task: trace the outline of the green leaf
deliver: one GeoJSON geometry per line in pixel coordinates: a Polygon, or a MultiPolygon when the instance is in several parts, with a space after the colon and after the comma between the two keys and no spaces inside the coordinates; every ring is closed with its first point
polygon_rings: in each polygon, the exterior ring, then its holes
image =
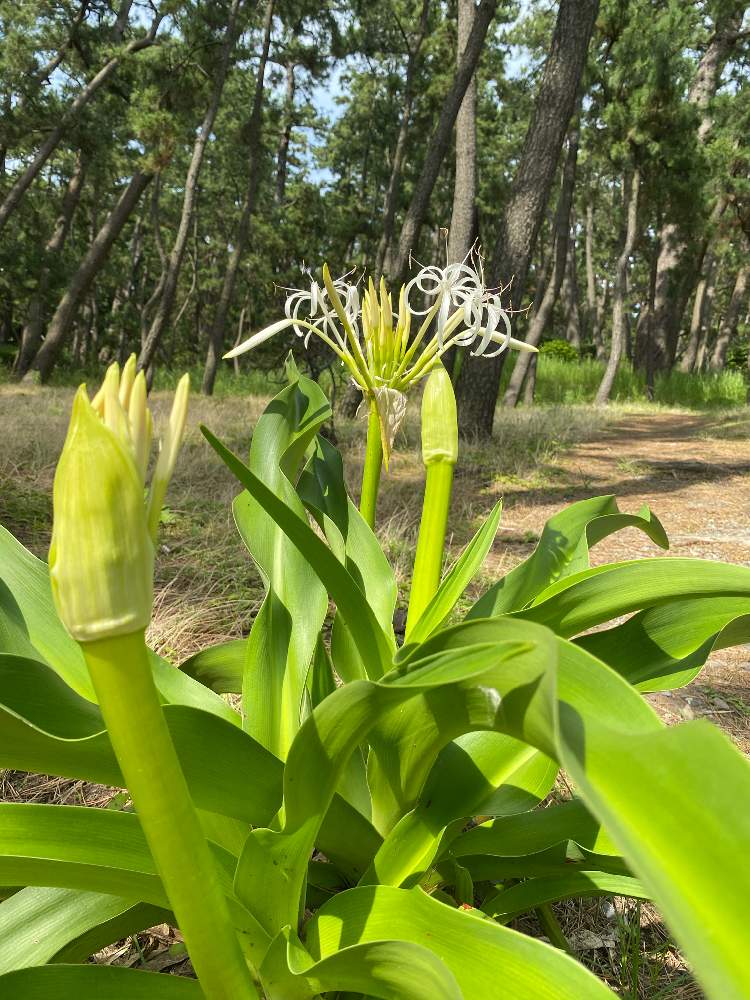
{"type": "Polygon", "coordinates": [[[628,613],[688,598],[731,597],[750,597],[750,567],[695,559],[671,558],[654,558],[611,564],[584,571],[560,581],[541,593],[536,603],[518,614],[526,620],[538,622],[567,638],[628,613]]]}
{"type": "Polygon", "coordinates": [[[548,759],[528,745],[503,734],[486,732],[467,734],[448,744],[440,753],[430,772],[415,808],[401,818],[387,837],[362,881],[366,883],[401,885],[414,876],[422,875],[438,855],[438,851],[445,852],[453,838],[445,835],[449,824],[483,813],[489,802],[496,808],[509,807],[522,801],[520,808],[530,808],[545,797],[554,783],[557,768],[548,759]]]}
{"type": "Polygon", "coordinates": [[[503,890],[493,895],[482,904],[483,913],[506,922],[518,915],[542,905],[570,898],[579,898],[606,895],[614,895],[649,900],[651,896],[638,880],[631,877],[591,871],[576,871],[565,875],[542,878],[532,878],[503,890]]]}
{"type": "Polygon", "coordinates": [[[676,601],[640,612],[621,625],[575,639],[576,643],[611,666],[642,692],[666,690],[686,685],[698,675],[711,653],[717,650],[750,642],[750,617],[747,598],[720,598],[713,597],[676,601]]]}
{"type": "Polygon", "coordinates": [[[409,643],[417,643],[424,641],[442,625],[482,565],[491,548],[496,535],[502,511],[502,502],[498,502],[493,509],[485,522],[465,548],[451,569],[441,582],[439,589],[410,633],[409,643]]]}
{"type": "Polygon", "coordinates": [[[355,580],[322,540],[316,534],[304,518],[300,516],[262,482],[206,428],[201,427],[203,434],[225,463],[246,489],[282,529],[285,534],[306,558],[335,602],[364,657],[369,676],[379,677],[391,659],[390,645],[369,604],[365,599],[355,580]]]}
{"type": "MultiPolygon", "coordinates": [[[[123,779],[113,753],[98,707],[74,693],[49,667],[37,661],[0,654],[0,766],[85,779],[122,787],[123,779]]],[[[163,711],[197,806],[255,824],[267,824],[281,804],[283,766],[277,759],[238,728],[208,712],[184,706],[166,705],[163,711]]]]}
{"type": "Polygon", "coordinates": [[[388,1000],[433,1000],[437,997],[447,1000],[463,1000],[454,976],[433,952],[421,945],[403,941],[382,941],[362,943],[343,949],[315,962],[298,939],[287,930],[273,944],[261,969],[261,979],[269,996],[289,997],[294,1000],[342,991],[388,1000]]]}
{"type": "MultiPolygon", "coordinates": [[[[235,498],[233,508],[236,525],[261,574],[267,595],[253,622],[247,644],[242,690],[245,726],[250,735],[283,760],[304,713],[305,683],[317,640],[328,608],[327,595],[313,568],[251,492],[245,491],[235,498]]],[[[270,401],[254,428],[249,459],[249,470],[298,518],[304,517],[304,509],[294,486],[306,453],[319,428],[331,413],[327,398],[316,383],[300,376],[293,364],[287,367],[290,383],[270,401]]]]}
{"type": "Polygon", "coordinates": [[[613,496],[603,496],[580,501],[571,505],[547,521],[536,549],[532,555],[487,591],[476,603],[467,616],[468,619],[494,616],[523,609],[542,591],[558,580],[577,573],[589,567],[589,548],[612,533],[629,526],[637,527],[663,548],[668,548],[668,541],[659,521],[645,505],[637,515],[621,514],[613,496]]]}
{"type": "MultiPolygon", "coordinates": [[[[316,449],[298,482],[299,495],[322,529],[332,550],[356,581],[388,640],[391,650],[396,651],[392,623],[397,593],[396,582],[391,568],[374,533],[346,493],[341,454],[326,438],[318,437],[316,449]]],[[[331,655],[338,674],[345,681],[367,677],[366,669],[354,638],[344,620],[337,615],[334,619],[331,638],[331,655]]]]}
{"type": "Polygon", "coordinates": [[[241,693],[243,672],[246,656],[247,640],[237,639],[214,645],[198,652],[181,663],[179,669],[202,684],[219,694],[230,693],[241,693]]]}
{"type": "MultiPolygon", "coordinates": [[[[83,807],[12,803],[0,805],[0,885],[46,885],[108,893],[165,907],[169,905],[137,818],[134,814],[83,807]]],[[[231,890],[231,860],[225,857],[224,885],[231,890]]]]}
{"type": "MultiPolygon", "coordinates": [[[[70,688],[87,701],[96,701],[86,665],[79,646],[68,634],[60,622],[53,604],[47,565],[32,555],[8,532],[0,525],[0,652],[12,652],[48,664],[70,688]]],[[[157,688],[166,702],[192,706],[217,715],[236,726],[240,725],[240,716],[217,695],[174,668],[152,652],[150,656],[157,688]]]]}
{"type": "Polygon", "coordinates": [[[481,854],[502,857],[524,856],[538,853],[556,845],[571,842],[594,853],[616,855],[617,851],[607,834],[578,798],[565,802],[551,805],[546,808],[500,818],[477,826],[456,837],[451,846],[451,853],[456,857],[481,854]]]}
{"type": "Polygon", "coordinates": [[[203,993],[197,980],[104,965],[49,965],[40,967],[15,971],[0,977],[0,994],[14,1000],[59,1000],[66,997],[75,997],[79,1000],[203,1000],[203,993]]]}
{"type": "Polygon", "coordinates": [[[568,956],[546,944],[474,915],[471,911],[455,910],[430,898],[420,889],[407,890],[383,886],[365,886],[341,893],[325,904],[306,927],[305,944],[316,959],[326,958],[358,943],[396,938],[429,947],[453,973],[465,1000],[586,1000],[613,997],[613,993],[592,974],[568,956]]]}
{"type": "Polygon", "coordinates": [[[30,886],[21,890],[0,904],[0,975],[19,968],[45,964],[65,953],[69,960],[84,960],[100,948],[133,932],[170,919],[169,911],[158,907],[134,903],[131,899],[91,892],[82,892],[66,889],[30,886]]]}

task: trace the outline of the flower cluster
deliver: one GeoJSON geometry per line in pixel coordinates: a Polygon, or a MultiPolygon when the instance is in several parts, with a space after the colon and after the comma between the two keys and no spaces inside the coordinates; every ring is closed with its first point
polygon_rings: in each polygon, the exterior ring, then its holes
{"type": "Polygon", "coordinates": [[[189,390],[189,376],[183,376],[178,385],[169,422],[164,430],[148,493],[146,489],[153,430],[144,372],[136,373],[136,358],[133,354],[121,371],[115,362],[108,370],[101,388],[91,401],[83,384],[75,396],[68,433],[56,471],[53,495],[54,520],[49,560],[52,591],[59,615],[71,635],[81,642],[130,633],[147,626],[151,618],[154,550],[163,501],[184,434],[189,390]]]}
{"type": "Polygon", "coordinates": [[[307,344],[313,335],[324,341],[346,367],[367,399],[375,402],[380,413],[386,461],[392,439],[405,407],[404,394],[439,365],[444,354],[452,347],[474,348],[472,354],[493,358],[509,348],[527,352],[536,349],[510,336],[511,322],[498,292],[486,288],[481,269],[464,262],[440,267],[433,265],[424,267],[400,289],[396,311],[385,281],[381,278],[378,287],[370,277],[361,296],[357,282],[350,283],[351,272],[334,281],[326,263],[322,269],[322,284],[306,269],[310,289],[286,289],[285,318],[264,328],[224,355],[231,359],[263,343],[289,327],[307,344]]]}

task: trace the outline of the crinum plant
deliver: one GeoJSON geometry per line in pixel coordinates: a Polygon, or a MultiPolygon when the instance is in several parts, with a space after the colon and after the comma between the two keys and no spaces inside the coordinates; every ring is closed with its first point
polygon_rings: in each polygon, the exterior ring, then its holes
{"type": "MultiPolygon", "coordinates": [[[[397,595],[394,575],[373,531],[346,491],[341,455],[319,432],[331,410],[318,385],[301,376],[289,361],[287,386],[271,401],[255,427],[247,465],[204,428],[205,436],[243,488],[232,505],[237,527],[265,583],[266,595],[247,639],[208,648],[175,668],[143,646],[145,596],[130,629],[102,636],[112,601],[127,602],[121,573],[130,566],[148,590],[154,502],[144,504],[136,425],[113,402],[116,371],[96,407],[79,396],[58,475],[52,574],[7,533],[0,534],[0,765],[129,787],[136,812],[28,804],[0,805],[0,970],[0,995],[16,998],[295,998],[333,997],[593,1000],[615,994],[568,953],[549,904],[565,898],[611,895],[654,900],[710,998],[736,1000],[750,996],[750,978],[743,948],[750,839],[750,768],[725,735],[704,720],[665,728],[641,694],[683,685],[697,675],[712,650],[750,640],[750,568],[699,560],[655,558],[589,567],[589,548],[613,532],[632,526],[666,548],[663,527],[648,509],[622,514],[611,496],[577,502],[548,521],[534,554],[486,591],[461,620],[455,608],[493,544],[501,512],[498,504],[448,572],[442,572],[443,536],[423,530],[407,636],[399,646],[392,624],[397,595]],[[99,947],[164,920],[180,924],[199,980],[82,963],[99,947]],[[65,564],[75,554],[83,579],[97,583],[90,608],[66,596],[65,564]],[[508,927],[514,916],[536,910],[554,946],[508,927]],[[545,804],[561,767],[576,790],[572,800],[545,804]],[[81,547],[69,555],[75,520],[81,519],[81,547]],[[221,697],[228,692],[242,694],[240,712],[221,697]],[[76,435],[84,414],[90,443],[76,435]],[[131,496],[117,499],[119,476],[131,496]]],[[[422,436],[425,467],[457,459],[451,383],[437,367],[425,383],[422,436]]],[[[181,403],[162,454],[175,450],[181,403]]],[[[426,495],[423,525],[433,516],[426,495]]]]}
{"type": "Polygon", "coordinates": [[[406,412],[406,394],[442,364],[442,356],[452,348],[474,346],[473,354],[491,358],[509,349],[536,352],[536,348],[512,337],[510,317],[502,302],[502,290],[489,290],[484,282],[481,254],[473,249],[464,261],[441,268],[434,265],[421,268],[399,291],[397,311],[385,281],[381,276],[378,288],[371,277],[361,298],[358,284],[349,282],[352,272],[334,281],[327,264],[322,267],[322,284],[305,268],[311,290],[286,288],[285,318],[257,332],[226,354],[225,358],[236,358],[291,327],[307,346],[311,337],[316,336],[336,355],[362,393],[369,411],[367,445],[359,509],[372,528],[382,465],[388,466],[393,440],[406,412]],[[419,309],[416,298],[424,300],[428,306],[419,309]]]}

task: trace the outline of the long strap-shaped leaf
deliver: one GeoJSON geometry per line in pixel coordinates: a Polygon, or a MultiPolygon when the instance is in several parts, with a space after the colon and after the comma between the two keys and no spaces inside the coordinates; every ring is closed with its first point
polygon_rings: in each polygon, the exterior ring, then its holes
{"type": "Polygon", "coordinates": [[[482,911],[495,918],[507,922],[515,916],[545,904],[565,899],[606,895],[615,895],[647,900],[652,898],[641,882],[631,877],[598,872],[576,871],[568,874],[544,878],[532,878],[494,894],[482,904],[482,911]]]}
{"type": "Polygon", "coordinates": [[[13,1000],[51,1000],[55,998],[75,997],[79,1000],[203,1000],[204,995],[197,980],[104,965],[50,965],[12,972],[0,977],[0,995],[13,1000]]]}
{"type": "MultiPolygon", "coordinates": [[[[247,643],[242,690],[244,726],[252,736],[283,760],[304,713],[305,683],[319,633],[327,611],[327,595],[314,570],[250,492],[243,492],[232,503],[236,525],[262,576],[267,594],[254,620],[247,643]]],[[[308,447],[331,412],[327,398],[316,383],[300,375],[290,357],[286,367],[290,383],[273,398],[256,424],[250,449],[249,469],[299,517],[305,511],[293,486],[308,447]]]]}
{"type": "Polygon", "coordinates": [[[490,588],[476,603],[467,616],[468,619],[493,616],[523,609],[542,591],[555,582],[587,568],[589,564],[589,548],[611,534],[629,526],[637,527],[662,548],[668,548],[668,541],[659,520],[645,506],[637,515],[621,514],[613,495],[585,499],[575,503],[548,519],[537,547],[530,557],[490,588]]]}
{"type": "Polygon", "coordinates": [[[713,651],[750,642],[750,605],[746,597],[712,597],[677,601],[640,612],[623,624],[578,638],[576,643],[611,666],[641,691],[668,690],[688,684],[698,675],[713,651]]]}
{"type": "Polygon", "coordinates": [[[432,951],[414,942],[398,940],[364,942],[343,948],[328,956],[315,961],[290,929],[285,929],[274,941],[260,970],[261,979],[268,1000],[311,1000],[323,993],[332,994],[339,991],[387,1000],[464,1000],[452,971],[432,951]]]}
{"type": "Polygon", "coordinates": [[[0,903],[0,975],[19,968],[45,964],[64,953],[66,961],[82,961],[105,945],[147,927],[172,919],[167,909],[138,903],[112,895],[58,888],[28,886],[0,903]]]}
{"type": "MultiPolygon", "coordinates": [[[[357,582],[388,640],[391,649],[396,650],[393,630],[393,615],[397,594],[397,588],[393,571],[381,548],[376,536],[347,494],[341,455],[335,447],[323,437],[319,437],[313,454],[301,477],[297,487],[299,495],[322,529],[332,550],[357,582]]],[[[360,652],[346,623],[337,615],[334,619],[331,637],[331,654],[337,673],[346,681],[365,678],[367,674],[360,652]]]]}
{"type": "Polygon", "coordinates": [[[305,943],[315,958],[325,958],[359,942],[393,939],[428,945],[454,974],[465,1000],[612,1000],[614,994],[591,973],[562,952],[534,939],[467,912],[456,910],[432,899],[419,888],[408,890],[385,886],[366,886],[341,893],[323,906],[306,928],[305,943]]]}
{"type": "Polygon", "coordinates": [[[671,558],[655,558],[611,564],[587,570],[560,581],[541,593],[532,606],[517,614],[525,619],[545,625],[563,637],[568,638],[622,615],[674,601],[691,598],[728,597],[750,598],[750,567],[695,559],[671,558]]]}
{"type": "Polygon", "coordinates": [[[323,541],[317,536],[308,523],[279,498],[206,428],[201,427],[203,434],[225,463],[245,488],[271,516],[305,557],[327,589],[360,648],[369,676],[380,677],[391,659],[390,645],[373,612],[354,579],[323,541]]]}

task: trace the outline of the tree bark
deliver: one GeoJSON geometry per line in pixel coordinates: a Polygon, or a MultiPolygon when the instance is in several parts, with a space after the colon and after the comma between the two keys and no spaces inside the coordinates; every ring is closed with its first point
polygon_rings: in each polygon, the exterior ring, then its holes
{"type": "Polygon", "coordinates": [[[97,275],[105,263],[112,246],[135,208],[140,197],[154,176],[152,173],[136,172],[110,214],[100,229],[84,257],[59,303],[47,330],[47,334],[31,367],[38,371],[42,382],[48,379],[67,336],[79,305],[97,275]]]}
{"type": "Polygon", "coordinates": [[[606,405],[609,401],[618,369],[626,347],[627,332],[625,310],[629,264],[629,260],[634,248],[637,234],[637,217],[640,181],[640,168],[636,167],[625,179],[623,185],[623,222],[620,254],[616,266],[613,293],[612,334],[609,360],[595,398],[596,405],[606,405]]]}
{"type": "Polygon", "coordinates": [[[195,205],[199,178],[206,148],[218,111],[224,85],[228,72],[231,54],[235,43],[237,19],[242,0],[232,0],[212,90],[210,101],[194,144],[186,179],[180,221],[173,246],[169,255],[163,290],[147,335],[138,359],[138,368],[148,370],[151,366],[156,351],[173,309],[181,267],[190,231],[190,226],[195,205]]]}
{"type": "MultiPolygon", "coordinates": [[[[512,281],[509,306],[515,309],[522,305],[532,250],[544,213],[563,141],[575,108],[576,97],[599,4],[597,0],[561,0],[549,55],[544,66],[539,93],[507,204],[504,210],[496,253],[493,284],[503,286],[512,281]]],[[[462,433],[487,437],[491,435],[500,377],[505,354],[491,359],[466,355],[458,380],[459,428],[462,433]]]]}
{"type": "Polygon", "coordinates": [[[445,99],[437,126],[429,140],[427,152],[421,173],[415,185],[410,204],[405,217],[397,248],[392,247],[386,257],[384,270],[396,287],[402,283],[407,271],[410,252],[417,244],[434,186],[451,140],[454,125],[464,96],[475,71],[489,27],[496,10],[498,0],[481,0],[475,12],[473,25],[452,85],[445,99]]]}
{"type": "MultiPolygon", "coordinates": [[[[392,160],[389,181],[384,200],[382,230],[376,255],[375,275],[377,279],[383,272],[384,265],[392,244],[398,196],[406,150],[409,127],[414,100],[414,80],[421,48],[427,33],[430,7],[430,0],[423,0],[422,9],[417,33],[413,40],[407,39],[407,61],[404,88],[404,97],[400,125],[392,160]]],[[[473,10],[474,4],[473,0],[459,0],[459,37],[458,52],[462,52],[461,37],[461,4],[468,2],[473,10]]]]}
{"type": "MultiPolygon", "coordinates": [[[[721,321],[711,357],[709,366],[711,370],[719,371],[724,368],[729,347],[732,339],[736,333],[742,310],[745,305],[750,284],[750,264],[743,264],[737,272],[729,303],[721,321]]],[[[749,248],[746,246],[743,248],[746,254],[749,248]]]]}
{"type": "Polygon", "coordinates": [[[588,326],[594,346],[596,359],[600,360],[607,356],[601,331],[600,312],[601,307],[600,298],[597,292],[593,250],[594,228],[594,204],[589,200],[586,209],[586,223],[585,252],[587,287],[587,320],[588,326]]]}
{"type": "Polygon", "coordinates": [[[148,34],[127,44],[120,53],[110,59],[79,93],[37,152],[33,160],[17,179],[0,207],[0,231],[17,208],[26,192],[40,172],[47,161],[59,144],[69,125],[113,75],[127,56],[152,46],[156,40],[156,35],[163,15],[157,15],[151,25],[148,34]]]}
{"type": "MultiPolygon", "coordinates": [[[[693,289],[701,264],[691,252],[685,236],[676,222],[667,220],[659,233],[660,246],[654,307],[654,364],[657,370],[669,369],[674,363],[683,315],[693,289]]],[[[716,23],[714,33],[700,61],[688,94],[688,102],[696,108],[701,116],[697,134],[699,144],[704,146],[709,136],[713,123],[709,105],[718,87],[724,65],[736,43],[746,7],[746,2],[736,2],[726,9],[725,20],[716,23]]]]}
{"type": "Polygon", "coordinates": [[[694,372],[705,325],[708,300],[706,293],[711,285],[711,278],[716,265],[715,254],[710,249],[705,256],[701,273],[696,289],[693,304],[688,340],[684,354],[680,362],[680,370],[687,373],[694,372]]]}
{"type": "MultiPolygon", "coordinates": [[[[526,342],[537,347],[548,323],[560,292],[565,272],[569,249],[570,219],[576,174],[579,139],[579,128],[574,126],[570,133],[554,227],[555,237],[554,260],[551,274],[538,309],[532,318],[526,337],[526,342]]],[[[531,367],[530,363],[534,355],[519,352],[503,401],[505,407],[515,407],[518,403],[524,380],[531,367]]]]}
{"type": "Polygon", "coordinates": [[[248,178],[244,204],[233,248],[229,257],[216,310],[209,334],[209,344],[202,384],[202,393],[212,395],[218,364],[222,354],[228,313],[231,305],[237,276],[241,260],[248,241],[260,177],[262,160],[261,153],[262,111],[266,69],[270,46],[275,0],[268,0],[265,13],[263,39],[251,112],[247,125],[248,161],[248,178]]]}
{"type": "Polygon", "coordinates": [[[280,136],[277,150],[275,196],[276,205],[283,205],[285,197],[288,168],[288,157],[294,120],[295,94],[295,61],[289,56],[285,68],[285,78],[284,125],[280,136]]]}
{"type": "Polygon", "coordinates": [[[572,227],[568,237],[568,250],[566,262],[566,271],[561,294],[565,309],[565,338],[579,353],[581,345],[581,327],[577,268],[576,261],[576,247],[575,226],[573,220],[572,227]]]}
{"type": "Polygon", "coordinates": [[[19,350],[13,369],[13,379],[20,380],[26,374],[34,359],[42,339],[48,294],[53,263],[64,247],[83,186],[88,162],[79,149],[74,170],[69,180],[63,198],[61,210],[56,222],[55,228],[44,249],[43,260],[36,287],[31,295],[19,350]]]}

